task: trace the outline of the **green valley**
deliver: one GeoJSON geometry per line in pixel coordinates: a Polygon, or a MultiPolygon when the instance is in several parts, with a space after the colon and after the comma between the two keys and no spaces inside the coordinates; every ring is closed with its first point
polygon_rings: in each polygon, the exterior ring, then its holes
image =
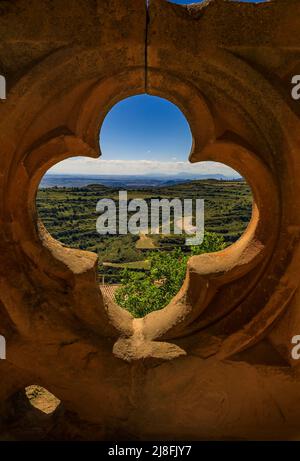
{"type": "MultiPolygon", "coordinates": [[[[97,184],[92,184],[84,187],[55,187],[39,189],[37,196],[37,207],[40,218],[51,235],[65,245],[75,248],[96,252],[99,257],[98,280],[107,283],[120,283],[122,275],[122,269],[147,270],[147,252],[168,251],[179,247],[187,254],[190,250],[184,244],[184,236],[176,235],[163,236],[159,235],[113,235],[109,236],[99,235],[96,230],[96,222],[98,215],[96,211],[96,204],[102,198],[118,199],[118,189],[97,184]]],[[[135,198],[144,198],[147,202],[154,198],[159,199],[185,198],[192,199],[200,198],[205,200],[205,232],[217,234],[227,246],[238,239],[245,229],[251,217],[252,199],[250,188],[244,180],[198,180],[162,187],[144,187],[137,189],[127,189],[128,200],[135,198]]]]}

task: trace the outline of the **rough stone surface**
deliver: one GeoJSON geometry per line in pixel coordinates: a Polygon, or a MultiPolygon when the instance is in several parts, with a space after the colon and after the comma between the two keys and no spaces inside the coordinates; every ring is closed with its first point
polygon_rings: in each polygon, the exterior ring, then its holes
{"type": "Polygon", "coordinates": [[[254,4],[215,0],[187,7],[170,4],[164,0],[151,0],[148,9],[144,0],[18,0],[0,2],[0,73],[7,77],[8,99],[0,102],[0,332],[7,340],[7,361],[1,361],[0,420],[4,440],[16,399],[27,386],[36,384],[47,389],[61,401],[51,437],[95,439],[300,439],[300,370],[291,358],[291,337],[300,333],[299,296],[300,248],[300,104],[290,99],[291,77],[300,73],[300,0],[285,0],[254,4]],[[191,257],[184,286],[168,307],[137,321],[130,314],[104,300],[96,281],[96,256],[91,253],[68,249],[52,239],[37,219],[35,196],[40,179],[50,166],[67,157],[82,155],[94,158],[99,157],[98,134],[104,117],[114,104],[125,97],[145,92],[169,99],[180,107],[189,121],[194,139],[191,163],[206,160],[220,161],[240,171],[252,187],[255,202],[252,220],[242,239],[220,253],[191,257]]]}

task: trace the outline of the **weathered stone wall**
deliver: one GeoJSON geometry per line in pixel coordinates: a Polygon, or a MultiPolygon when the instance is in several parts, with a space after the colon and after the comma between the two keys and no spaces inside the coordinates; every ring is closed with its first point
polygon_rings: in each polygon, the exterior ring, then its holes
{"type": "Polygon", "coordinates": [[[86,438],[195,439],[299,439],[300,398],[298,362],[291,359],[291,337],[300,333],[299,299],[300,237],[300,105],[290,97],[290,78],[300,72],[300,0],[285,0],[256,4],[214,0],[187,7],[170,4],[164,0],[151,0],[148,8],[143,0],[17,0],[0,2],[0,74],[7,76],[8,98],[0,103],[0,333],[7,338],[7,360],[1,362],[0,409],[4,426],[7,411],[6,405],[15,393],[34,383],[47,388],[61,400],[65,409],[90,425],[86,438]],[[65,158],[78,155],[99,156],[98,135],[101,124],[109,109],[122,98],[143,92],[164,97],[179,105],[189,121],[195,139],[190,161],[218,160],[240,171],[251,185],[255,201],[251,223],[241,239],[223,252],[190,258],[185,284],[167,308],[138,320],[103,298],[96,282],[96,255],[66,248],[52,239],[37,221],[35,197],[40,179],[50,166],[65,158]]]}

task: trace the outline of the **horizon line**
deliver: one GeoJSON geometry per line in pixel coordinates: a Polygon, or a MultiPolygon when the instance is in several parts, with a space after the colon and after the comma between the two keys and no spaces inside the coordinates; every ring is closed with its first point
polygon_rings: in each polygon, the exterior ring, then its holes
{"type": "MultiPolygon", "coordinates": [[[[65,173],[61,172],[53,173],[47,173],[49,172],[45,173],[43,177],[50,176],[83,176],[90,177],[113,176],[126,176],[130,177],[130,176],[134,177],[141,176],[176,176],[183,175],[186,173],[156,173],[158,174],[152,173],[144,173],[130,174],[122,173],[124,174],[116,173],[104,173],[100,174],[82,173],[65,173]]],[[[235,177],[237,178],[242,177],[239,173],[237,176],[230,175],[227,175],[223,173],[198,173],[192,174],[188,172],[187,171],[186,175],[193,176],[216,176],[231,177],[229,178],[235,177]]]]}

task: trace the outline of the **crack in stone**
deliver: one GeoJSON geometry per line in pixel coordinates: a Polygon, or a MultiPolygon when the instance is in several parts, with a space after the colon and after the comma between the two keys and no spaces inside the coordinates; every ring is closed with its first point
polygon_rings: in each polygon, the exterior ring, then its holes
{"type": "Polygon", "coordinates": [[[147,93],[148,85],[148,35],[150,19],[149,10],[150,0],[146,0],[146,18],[145,37],[145,93],[147,93]]]}

